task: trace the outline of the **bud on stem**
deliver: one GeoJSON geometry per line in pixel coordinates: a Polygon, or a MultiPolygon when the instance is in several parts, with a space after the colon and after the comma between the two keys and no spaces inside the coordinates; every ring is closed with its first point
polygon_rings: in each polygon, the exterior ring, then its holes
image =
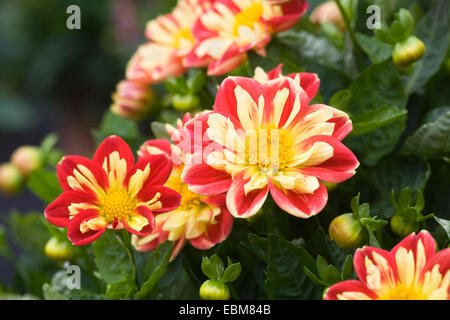
{"type": "Polygon", "coordinates": [[[228,287],[226,284],[211,280],[207,280],[201,285],[200,290],[200,295],[201,299],[206,300],[228,300],[230,296],[230,292],[228,287]]]}
{"type": "Polygon", "coordinates": [[[334,218],[329,227],[329,235],[332,240],[341,248],[346,249],[351,249],[357,247],[363,239],[363,232],[361,223],[355,219],[353,213],[346,213],[334,218]]]}
{"type": "Polygon", "coordinates": [[[11,195],[18,193],[22,188],[24,184],[24,177],[20,170],[14,164],[10,163],[5,163],[0,166],[0,190],[6,194],[11,195]]]}

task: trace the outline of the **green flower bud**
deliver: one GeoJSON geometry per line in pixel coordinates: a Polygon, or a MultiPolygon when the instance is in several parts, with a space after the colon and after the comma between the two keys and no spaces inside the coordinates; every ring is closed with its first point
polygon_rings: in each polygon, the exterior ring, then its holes
{"type": "Polygon", "coordinates": [[[216,281],[210,280],[206,280],[201,286],[199,291],[201,299],[206,300],[228,300],[230,296],[230,292],[228,287],[226,284],[220,283],[216,281]]]}
{"type": "Polygon", "coordinates": [[[12,195],[18,193],[22,188],[24,184],[24,177],[20,170],[12,163],[5,163],[0,166],[0,190],[8,195],[12,195]]]}
{"type": "Polygon", "coordinates": [[[199,97],[193,94],[179,95],[181,94],[175,94],[173,97],[173,105],[175,109],[179,111],[186,112],[191,111],[195,109],[200,105],[200,102],[199,97]]]}
{"type": "Polygon", "coordinates": [[[73,255],[73,247],[71,244],[66,241],[60,241],[55,237],[51,237],[45,246],[45,254],[50,258],[61,261],[67,261],[71,259],[73,255]]]}
{"type": "Polygon", "coordinates": [[[406,41],[400,43],[396,43],[394,47],[393,56],[393,61],[396,66],[400,69],[405,69],[412,64],[421,59],[425,52],[426,48],[423,42],[418,38],[414,36],[410,36],[406,41]]]}
{"type": "Polygon", "coordinates": [[[11,161],[21,172],[27,178],[31,173],[33,171],[43,166],[43,157],[41,152],[39,148],[34,146],[21,146],[12,153],[11,157],[11,161]]]}
{"type": "Polygon", "coordinates": [[[401,214],[397,213],[391,218],[390,223],[391,230],[398,236],[404,237],[414,232],[418,231],[420,226],[418,222],[414,222],[412,223],[405,220],[401,214]]]}
{"type": "Polygon", "coordinates": [[[355,219],[352,213],[346,213],[334,218],[329,227],[329,235],[332,240],[341,248],[346,249],[351,249],[356,247],[360,244],[363,239],[363,232],[361,223],[355,219]]]}

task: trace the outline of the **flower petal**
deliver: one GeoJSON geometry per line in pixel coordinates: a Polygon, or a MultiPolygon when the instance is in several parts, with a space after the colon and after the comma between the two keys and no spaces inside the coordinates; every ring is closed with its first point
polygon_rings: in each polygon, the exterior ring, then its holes
{"type": "Polygon", "coordinates": [[[211,248],[216,244],[221,242],[228,237],[231,231],[233,223],[233,218],[228,210],[225,205],[225,193],[217,196],[213,196],[205,200],[206,203],[215,204],[222,203],[221,211],[220,215],[216,216],[217,223],[213,224],[208,224],[206,232],[197,238],[191,239],[189,241],[191,245],[198,249],[202,250],[206,250],[211,248]]]}
{"type": "Polygon", "coordinates": [[[156,194],[158,193],[161,195],[156,199],[160,204],[159,208],[157,207],[150,209],[154,212],[160,213],[170,211],[175,209],[179,207],[181,200],[181,195],[177,192],[167,187],[159,185],[148,185],[143,188],[138,194],[137,196],[140,201],[144,202],[150,201],[155,198],[156,194]]]}
{"type": "Polygon", "coordinates": [[[254,190],[245,195],[244,187],[250,180],[250,178],[245,178],[245,171],[236,177],[233,181],[227,193],[226,199],[227,207],[232,215],[237,218],[247,218],[255,215],[262,206],[267,196],[269,190],[267,185],[263,188],[254,190]]]}
{"type": "Polygon", "coordinates": [[[81,212],[76,215],[71,221],[68,227],[67,235],[72,244],[78,246],[85,245],[94,241],[103,234],[107,227],[106,220],[104,226],[98,226],[95,230],[91,229],[83,233],[81,230],[83,224],[88,224],[90,220],[95,219],[99,217],[99,212],[93,209],[89,209],[81,212]]]}
{"type": "Polygon", "coordinates": [[[388,251],[372,247],[364,247],[361,249],[356,250],[354,257],[354,267],[359,279],[371,290],[372,290],[378,294],[387,292],[392,288],[396,286],[398,281],[397,270],[394,258],[388,251]]]}
{"type": "Polygon", "coordinates": [[[224,192],[228,190],[232,182],[231,176],[227,172],[215,169],[206,164],[197,164],[195,165],[186,165],[183,171],[182,176],[182,181],[189,185],[189,189],[199,194],[207,195],[218,194],[224,192]]]}
{"type": "Polygon", "coordinates": [[[74,209],[77,208],[82,208],[86,209],[90,206],[94,206],[97,199],[93,194],[81,191],[74,191],[70,190],[64,192],[59,196],[53,202],[48,205],[44,212],[46,220],[58,227],[66,227],[70,224],[71,218],[71,205],[74,209]]]}
{"type": "Polygon", "coordinates": [[[319,182],[319,187],[311,194],[298,193],[294,191],[280,188],[273,181],[269,181],[269,186],[270,192],[274,200],[280,208],[293,215],[302,218],[308,218],[319,213],[323,209],[327,202],[328,196],[327,190],[323,183],[319,182]]]}
{"type": "Polygon", "coordinates": [[[312,145],[318,141],[325,142],[333,148],[333,156],[325,162],[316,165],[312,167],[301,168],[302,172],[328,182],[339,183],[348,179],[354,175],[356,168],[360,165],[355,155],[350,150],[334,137],[320,135],[318,136],[314,136],[308,139],[303,142],[304,148],[308,149],[307,145],[312,145]]]}
{"type": "Polygon", "coordinates": [[[135,209],[135,215],[126,220],[123,220],[122,222],[125,228],[131,233],[140,236],[145,236],[151,234],[155,228],[155,218],[151,210],[144,206],[140,206],[135,209]]]}
{"type": "Polygon", "coordinates": [[[430,258],[434,256],[436,249],[436,245],[434,239],[429,233],[430,232],[424,230],[417,234],[413,233],[406,237],[390,251],[395,260],[397,265],[397,269],[400,281],[407,286],[418,285],[418,280],[425,266],[430,259],[430,258]]]}
{"type": "Polygon", "coordinates": [[[369,290],[365,284],[360,281],[356,280],[347,280],[336,284],[327,289],[324,295],[324,300],[377,300],[377,295],[373,291],[369,290]]]}
{"type": "Polygon", "coordinates": [[[84,157],[78,156],[64,156],[57,166],[57,175],[61,186],[64,191],[75,190],[92,193],[93,195],[102,194],[108,187],[108,180],[106,174],[97,163],[84,157]]]}

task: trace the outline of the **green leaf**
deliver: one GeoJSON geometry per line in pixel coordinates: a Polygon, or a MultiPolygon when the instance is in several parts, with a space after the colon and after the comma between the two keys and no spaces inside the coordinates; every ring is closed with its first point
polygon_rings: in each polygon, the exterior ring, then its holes
{"type": "Polygon", "coordinates": [[[32,172],[27,183],[28,188],[35,194],[47,203],[49,203],[56,199],[63,191],[59,183],[56,173],[47,171],[43,169],[39,169],[32,172]]]}
{"type": "Polygon", "coordinates": [[[8,220],[9,227],[16,243],[19,244],[22,248],[34,253],[43,253],[45,245],[50,237],[50,235],[42,220],[43,218],[43,214],[39,212],[31,212],[24,214],[16,211],[12,211],[8,220]]]}
{"type": "Polygon", "coordinates": [[[415,92],[421,87],[426,84],[431,77],[438,71],[446,55],[449,43],[449,17],[448,19],[449,4],[448,0],[437,0],[433,7],[420,22],[417,28],[416,33],[417,37],[423,41],[426,47],[425,53],[421,60],[417,62],[412,73],[407,80],[405,87],[408,94],[415,92]]]}
{"type": "Polygon", "coordinates": [[[110,135],[116,135],[120,137],[130,144],[134,147],[138,147],[142,139],[140,135],[137,123],[134,121],[124,118],[113,113],[108,110],[105,112],[99,128],[99,129],[93,131],[94,136],[98,145],[99,144],[110,135]]]}
{"type": "Polygon", "coordinates": [[[205,256],[202,260],[201,267],[202,271],[208,278],[212,280],[219,281],[222,277],[224,270],[224,266],[222,261],[218,255],[216,254],[215,254],[209,258],[205,256]]]}
{"type": "Polygon", "coordinates": [[[62,294],[54,288],[54,287],[47,283],[46,282],[43,286],[43,293],[45,300],[67,300],[70,299],[66,296],[62,294]]]}
{"type": "Polygon", "coordinates": [[[388,222],[389,221],[377,219],[374,217],[370,217],[372,218],[364,218],[360,219],[361,224],[365,225],[364,226],[372,231],[376,231],[380,229],[385,226],[388,222]]]}
{"type": "Polygon", "coordinates": [[[393,38],[396,42],[402,42],[406,40],[411,34],[414,28],[414,19],[410,12],[403,8],[398,11],[395,15],[395,19],[391,26],[391,34],[393,38]]]}
{"type": "Polygon", "coordinates": [[[188,74],[187,85],[191,93],[195,93],[201,90],[205,85],[207,81],[207,78],[205,73],[204,70],[200,69],[190,69],[188,74]]]}
{"type": "Polygon", "coordinates": [[[354,136],[365,134],[373,131],[379,128],[387,125],[397,120],[398,119],[406,116],[407,112],[405,109],[401,109],[397,107],[393,106],[384,105],[375,109],[371,109],[363,113],[356,116],[352,119],[353,125],[353,130],[350,134],[354,136]]]}
{"type": "Polygon", "coordinates": [[[389,124],[365,135],[359,136],[351,136],[346,139],[346,144],[357,156],[360,162],[368,166],[373,166],[377,165],[380,159],[392,152],[395,148],[406,127],[406,117],[401,117],[389,124]]]}
{"type": "Polygon", "coordinates": [[[327,286],[327,283],[326,283],[320,279],[312,272],[307,268],[305,266],[303,269],[308,278],[309,278],[314,282],[320,285],[327,286]]]}
{"type": "Polygon", "coordinates": [[[315,261],[304,248],[294,245],[288,241],[274,234],[269,234],[269,247],[266,286],[266,290],[267,294],[270,299],[287,299],[291,298],[302,299],[310,299],[313,297],[320,297],[321,295],[314,283],[309,280],[304,271],[304,267],[308,268],[311,272],[315,270],[315,261]]]}
{"type": "Polygon", "coordinates": [[[343,111],[347,111],[352,95],[352,93],[350,90],[346,89],[347,90],[342,90],[337,92],[332,96],[330,100],[329,105],[343,111]]]}
{"type": "Polygon", "coordinates": [[[328,266],[329,266],[327,262],[323,257],[319,255],[317,258],[316,264],[319,276],[324,280],[327,278],[328,272],[328,266]]]}
{"type": "Polygon", "coordinates": [[[443,219],[438,217],[434,215],[433,216],[436,221],[443,229],[446,233],[448,238],[450,239],[450,220],[443,219]]]}
{"type": "Polygon", "coordinates": [[[151,128],[154,135],[156,139],[163,139],[171,141],[170,136],[167,131],[166,127],[163,123],[155,121],[154,120],[151,124],[151,128]]]}
{"type": "Polygon", "coordinates": [[[421,156],[428,158],[435,158],[450,157],[450,111],[445,113],[432,123],[428,123],[422,126],[411,136],[407,138],[401,152],[407,155],[411,154],[421,156]]]}
{"type": "Polygon", "coordinates": [[[386,60],[391,56],[392,52],[392,48],[389,44],[384,43],[375,37],[370,37],[360,33],[356,33],[356,38],[362,50],[367,54],[371,61],[375,64],[380,63],[386,60]]]}
{"type": "Polygon", "coordinates": [[[235,281],[240,275],[241,271],[241,264],[239,263],[233,263],[235,264],[230,264],[225,270],[220,280],[221,283],[226,283],[235,281]]]}
{"type": "Polygon", "coordinates": [[[368,176],[366,182],[371,189],[373,197],[370,201],[372,214],[376,215],[383,218],[390,218],[394,213],[394,209],[391,204],[390,197],[391,189],[397,193],[409,186],[414,189],[419,189],[423,190],[430,176],[430,167],[422,158],[412,157],[394,157],[381,161],[378,166],[371,171],[368,176]]]}
{"type": "Polygon", "coordinates": [[[403,108],[406,102],[406,97],[399,74],[391,61],[385,61],[385,62],[373,65],[365,69],[353,82],[350,87],[352,93],[352,97],[349,103],[349,110],[353,116],[358,115],[367,111],[373,109],[386,105],[391,106],[398,106],[399,108],[403,108]]]}
{"type": "Polygon", "coordinates": [[[107,296],[113,296],[116,300],[120,294],[124,294],[119,298],[129,298],[137,289],[136,280],[135,278],[136,274],[135,267],[133,263],[131,253],[125,245],[117,232],[111,231],[107,231],[93,243],[93,250],[95,258],[95,262],[102,278],[108,285],[107,296]]]}
{"type": "Polygon", "coordinates": [[[147,280],[136,294],[135,298],[139,300],[148,298],[150,293],[159,280],[167,271],[167,267],[169,263],[173,248],[174,245],[173,242],[167,241],[158,246],[156,250],[152,254],[146,265],[146,272],[149,276],[147,280]]]}
{"type": "Polygon", "coordinates": [[[7,238],[6,229],[3,225],[0,225],[0,256],[9,257],[11,253],[11,251],[9,247],[7,238]]]}
{"type": "Polygon", "coordinates": [[[187,265],[182,256],[176,258],[173,262],[169,264],[166,273],[158,282],[151,293],[150,299],[164,300],[199,299],[198,290],[201,284],[196,282],[193,276],[189,273],[187,265]]]}
{"type": "Polygon", "coordinates": [[[342,280],[346,280],[352,277],[353,271],[353,260],[351,254],[347,255],[342,268],[341,275],[342,280]]]}

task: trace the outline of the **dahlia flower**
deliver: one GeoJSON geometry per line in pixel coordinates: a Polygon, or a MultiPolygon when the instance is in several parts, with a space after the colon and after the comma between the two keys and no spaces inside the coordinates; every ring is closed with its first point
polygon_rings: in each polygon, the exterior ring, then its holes
{"type": "Polygon", "coordinates": [[[364,247],[356,251],[354,258],[354,264],[359,280],[349,280],[338,283],[330,287],[324,294],[324,299],[329,300],[450,300],[450,247],[436,253],[436,245],[432,236],[425,230],[417,234],[413,233],[406,237],[390,251],[380,249],[372,247],[364,247]]]}
{"type": "Polygon", "coordinates": [[[148,84],[162,81],[169,76],[178,76],[182,74],[186,71],[183,61],[186,54],[191,50],[194,45],[194,38],[192,34],[192,29],[194,24],[197,19],[210,5],[211,0],[180,0],[172,12],[158,17],[147,24],[146,35],[150,42],[140,46],[128,64],[126,74],[127,79],[142,82],[148,84]]]}
{"type": "Polygon", "coordinates": [[[183,161],[186,157],[175,145],[171,145],[167,140],[149,140],[140,149],[138,153],[140,157],[146,157],[152,154],[165,154],[167,158],[171,158],[174,164],[172,172],[166,184],[166,186],[178,191],[182,196],[181,205],[172,211],[156,215],[156,226],[154,231],[149,235],[142,237],[133,236],[132,241],[135,248],[140,251],[146,251],[155,249],[160,243],[168,240],[176,242],[172,255],[172,260],[184,246],[187,241],[193,246],[198,249],[204,250],[208,249],[227,238],[232,228],[233,219],[226,207],[224,194],[208,196],[203,196],[189,190],[187,185],[181,181],[181,177],[184,166],[183,161]]]}
{"type": "Polygon", "coordinates": [[[79,156],[65,156],[57,166],[57,177],[64,192],[45,209],[45,216],[48,221],[58,227],[68,227],[68,238],[75,245],[85,245],[95,240],[107,229],[125,229],[134,234],[143,236],[151,233],[155,226],[154,213],[170,211],[179,206],[181,197],[177,192],[163,185],[168,178],[172,169],[172,163],[163,155],[149,155],[141,158],[134,164],[135,159],[129,146],[120,138],[116,136],[110,136],[104,140],[98,148],[92,160],[79,156]]]}
{"type": "Polygon", "coordinates": [[[186,124],[185,128],[193,128],[192,122],[199,122],[205,132],[200,156],[198,150],[183,172],[183,179],[190,187],[192,191],[206,195],[227,192],[226,202],[230,213],[236,217],[247,218],[253,216],[262,206],[269,192],[280,208],[297,217],[307,218],[318,213],[325,206],[328,197],[327,190],[322,181],[339,183],[353,176],[359,163],[353,153],[340,142],[352,129],[352,124],[347,114],[329,106],[321,104],[308,105],[310,101],[317,91],[318,81],[315,75],[298,73],[293,77],[281,76],[261,83],[253,79],[241,77],[229,77],[221,84],[215,100],[214,111],[200,115],[186,124]]]}
{"type": "Polygon", "coordinates": [[[208,66],[208,75],[219,75],[229,72],[244,62],[247,58],[246,52],[252,49],[261,55],[265,55],[265,47],[271,39],[272,34],[287,30],[296,24],[308,7],[307,0],[294,0],[276,4],[263,0],[218,0],[213,3],[212,7],[200,16],[193,29],[193,35],[197,43],[186,58],[186,62],[189,67],[195,66],[200,67],[208,66]]]}

